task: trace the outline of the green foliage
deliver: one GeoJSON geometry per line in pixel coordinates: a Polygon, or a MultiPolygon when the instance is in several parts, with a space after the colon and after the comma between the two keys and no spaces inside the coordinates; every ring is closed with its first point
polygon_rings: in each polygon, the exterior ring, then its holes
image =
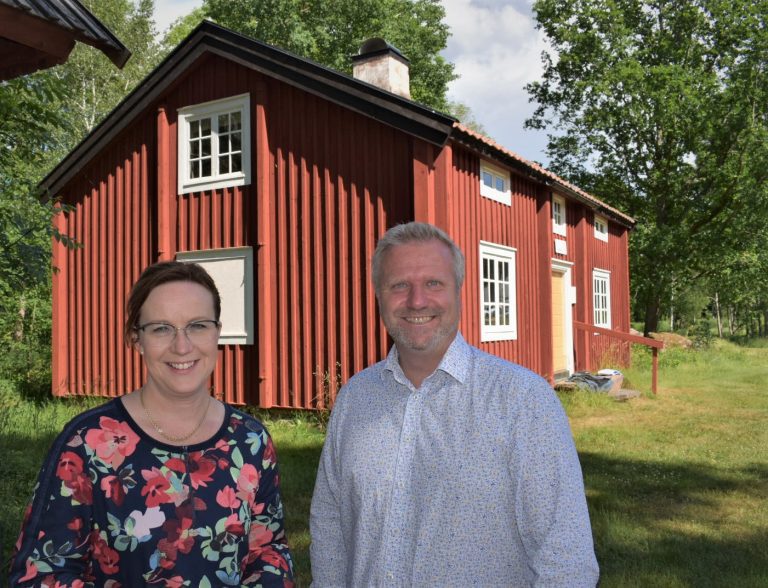
{"type": "Polygon", "coordinates": [[[446,47],[449,30],[443,20],[445,12],[438,0],[206,0],[203,6],[206,15],[216,22],[266,43],[278,46],[337,70],[351,73],[351,56],[357,53],[362,42],[373,37],[381,37],[398,48],[410,61],[411,94],[413,99],[440,110],[446,110],[448,106],[446,98],[447,85],[454,78],[453,65],[443,59],[439,52],[446,47]]]}
{"type": "Polygon", "coordinates": [[[533,5],[539,27],[546,35],[553,50],[545,55],[543,79],[527,87],[539,106],[527,125],[536,128],[552,128],[548,151],[554,169],[639,220],[630,242],[633,299],[643,309],[646,329],[653,331],[675,283],[678,292],[720,267],[734,254],[758,250],[757,242],[768,216],[768,69],[767,0],[684,0],[679,2],[642,0],[597,1],[539,0],[533,5]]]}
{"type": "Polygon", "coordinates": [[[713,328],[713,324],[711,320],[707,318],[699,319],[690,330],[689,334],[692,339],[692,344],[695,349],[705,349],[710,347],[714,339],[713,328]]]}

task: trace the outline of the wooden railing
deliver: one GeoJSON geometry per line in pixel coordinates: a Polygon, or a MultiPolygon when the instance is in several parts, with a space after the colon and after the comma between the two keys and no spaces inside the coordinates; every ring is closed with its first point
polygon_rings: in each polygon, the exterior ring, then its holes
{"type": "Polygon", "coordinates": [[[658,380],[658,350],[664,348],[664,342],[649,338],[631,334],[598,327],[577,321],[573,321],[573,325],[576,330],[604,335],[622,340],[647,346],[652,349],[652,390],[653,394],[657,394],[658,380]]]}

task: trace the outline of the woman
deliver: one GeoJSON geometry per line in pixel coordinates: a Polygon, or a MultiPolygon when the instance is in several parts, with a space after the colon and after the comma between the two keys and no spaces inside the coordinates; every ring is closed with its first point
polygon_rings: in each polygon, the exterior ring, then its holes
{"type": "Polygon", "coordinates": [[[220,327],[220,296],[213,281],[200,265],[166,261],[147,268],[134,286],[127,301],[126,342],[140,352],[146,366],[146,383],[138,390],[77,416],[59,435],[41,471],[32,504],[28,510],[11,572],[11,586],[97,586],[102,587],[292,585],[292,565],[283,527],[283,511],[278,485],[278,467],[271,439],[259,421],[212,398],[208,385],[217,360],[220,327]]]}

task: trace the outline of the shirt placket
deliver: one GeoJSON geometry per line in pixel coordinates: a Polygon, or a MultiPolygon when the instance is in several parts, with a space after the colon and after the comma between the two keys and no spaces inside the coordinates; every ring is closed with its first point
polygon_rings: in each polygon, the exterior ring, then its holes
{"type": "Polygon", "coordinates": [[[411,555],[410,551],[411,539],[414,533],[414,489],[411,482],[414,466],[414,460],[424,395],[423,390],[411,390],[407,401],[399,440],[390,505],[386,520],[382,546],[382,575],[388,585],[404,585],[410,582],[407,571],[411,555]]]}

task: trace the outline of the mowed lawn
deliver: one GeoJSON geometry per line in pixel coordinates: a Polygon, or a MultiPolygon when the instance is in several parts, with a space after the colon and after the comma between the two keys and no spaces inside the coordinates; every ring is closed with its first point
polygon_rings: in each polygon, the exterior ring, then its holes
{"type": "MultiPolygon", "coordinates": [[[[642,397],[618,404],[600,395],[585,393],[560,395],[569,415],[582,462],[598,557],[602,569],[601,587],[695,586],[768,587],[768,347],[741,347],[721,342],[711,349],[697,352],[666,351],[662,354],[659,395],[650,397],[650,362],[645,354],[637,354],[634,368],[625,371],[628,385],[644,392],[642,397]]],[[[25,503],[33,487],[38,468],[55,433],[68,417],[96,401],[38,402],[16,399],[0,383],[0,526],[3,562],[9,557],[25,503]]],[[[277,446],[290,541],[297,566],[299,584],[305,586],[310,582],[308,516],[314,477],[324,434],[316,418],[300,413],[282,414],[258,413],[270,429],[277,446]]]]}

